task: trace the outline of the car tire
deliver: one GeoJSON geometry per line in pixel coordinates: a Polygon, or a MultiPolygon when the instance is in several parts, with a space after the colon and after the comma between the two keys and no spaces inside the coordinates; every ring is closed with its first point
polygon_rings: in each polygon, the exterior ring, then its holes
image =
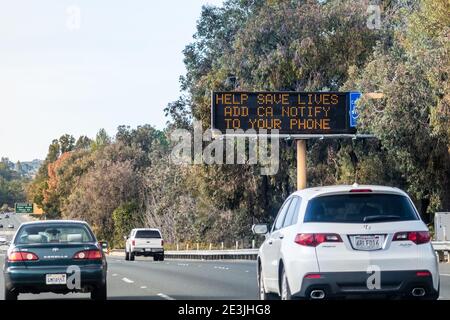
{"type": "Polygon", "coordinates": [[[126,250],[125,252],[125,260],[128,261],[129,261],[130,257],[129,258],[129,254],[126,250]]]}
{"type": "Polygon", "coordinates": [[[107,285],[105,281],[105,284],[102,286],[93,290],[91,293],[91,300],[102,301],[108,300],[107,299],[107,285]]]}
{"type": "Polygon", "coordinates": [[[135,261],[135,254],[132,252],[130,252],[129,255],[129,260],[131,261],[135,261]]]}
{"type": "Polygon", "coordinates": [[[430,294],[428,294],[425,296],[421,298],[421,300],[425,300],[434,301],[439,299],[440,295],[440,286],[439,286],[437,291],[430,294]]]}
{"type": "Polygon", "coordinates": [[[275,294],[271,293],[267,293],[264,287],[264,283],[262,277],[262,269],[260,266],[258,276],[258,287],[259,297],[258,295],[259,300],[278,300],[278,296],[275,294]]]}
{"type": "Polygon", "coordinates": [[[16,301],[18,298],[18,294],[10,291],[11,290],[9,290],[5,288],[4,291],[4,299],[8,301],[16,301]]]}
{"type": "Polygon", "coordinates": [[[283,267],[281,274],[281,293],[280,291],[281,300],[292,300],[292,297],[286,273],[285,272],[284,268],[283,267]]]}
{"type": "Polygon", "coordinates": [[[164,255],[160,255],[159,257],[159,261],[164,261],[164,255]]]}

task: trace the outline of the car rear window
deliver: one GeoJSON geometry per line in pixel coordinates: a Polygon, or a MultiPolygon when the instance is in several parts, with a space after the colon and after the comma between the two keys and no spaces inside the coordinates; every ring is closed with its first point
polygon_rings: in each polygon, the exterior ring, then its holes
{"type": "Polygon", "coordinates": [[[84,224],[34,224],[21,227],[15,239],[15,244],[33,244],[56,243],[78,243],[95,242],[92,234],[84,224]]]}
{"type": "Polygon", "coordinates": [[[160,232],[156,230],[140,230],[136,232],[135,238],[147,238],[145,239],[152,238],[161,238],[160,232]]]}
{"type": "Polygon", "coordinates": [[[317,197],[309,201],[305,215],[304,222],[320,222],[343,223],[369,223],[399,221],[420,220],[410,200],[406,196],[391,194],[343,194],[341,195],[333,195],[317,197]]]}

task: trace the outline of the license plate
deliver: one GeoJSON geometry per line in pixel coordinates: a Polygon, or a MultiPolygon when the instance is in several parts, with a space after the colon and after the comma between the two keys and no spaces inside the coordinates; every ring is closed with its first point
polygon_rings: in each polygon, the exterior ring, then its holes
{"type": "Polygon", "coordinates": [[[65,285],[67,282],[67,278],[66,274],[47,274],[46,277],[46,284],[49,285],[65,285]]]}
{"type": "Polygon", "coordinates": [[[354,249],[359,250],[369,251],[373,250],[377,250],[381,249],[384,241],[384,236],[382,235],[374,235],[366,236],[362,235],[360,236],[354,236],[353,239],[353,243],[354,249]]]}

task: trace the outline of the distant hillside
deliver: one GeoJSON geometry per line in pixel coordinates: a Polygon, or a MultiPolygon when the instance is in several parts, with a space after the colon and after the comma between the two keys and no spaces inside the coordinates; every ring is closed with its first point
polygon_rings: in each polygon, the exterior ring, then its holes
{"type": "Polygon", "coordinates": [[[33,178],[36,174],[43,162],[43,160],[36,159],[31,161],[19,161],[15,163],[11,161],[7,158],[3,158],[2,157],[1,162],[8,164],[7,165],[11,170],[15,171],[21,175],[21,176],[29,178],[33,178]]]}

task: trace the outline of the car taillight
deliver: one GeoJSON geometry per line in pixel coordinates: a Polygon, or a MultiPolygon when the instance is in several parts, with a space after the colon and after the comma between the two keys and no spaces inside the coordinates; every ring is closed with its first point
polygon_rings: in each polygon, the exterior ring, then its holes
{"type": "Polygon", "coordinates": [[[427,277],[431,276],[431,273],[428,271],[418,271],[417,273],[416,271],[416,276],[419,277],[427,277]]]}
{"type": "Polygon", "coordinates": [[[101,260],[102,258],[102,254],[100,250],[84,250],[86,251],[81,251],[76,253],[73,257],[73,259],[82,260],[101,260]]]}
{"type": "Polygon", "coordinates": [[[348,192],[355,193],[363,193],[372,192],[372,190],[370,189],[352,189],[348,192]]]}
{"type": "Polygon", "coordinates": [[[39,260],[38,256],[35,254],[31,252],[12,252],[12,253],[8,255],[8,261],[11,262],[31,261],[34,261],[39,260]]]}
{"type": "Polygon", "coordinates": [[[315,233],[317,234],[297,234],[296,238],[295,239],[295,243],[299,244],[299,245],[316,247],[322,243],[327,242],[342,242],[342,241],[341,237],[337,234],[319,233],[315,233]]]}
{"type": "Polygon", "coordinates": [[[135,240],[132,240],[132,246],[135,246],[135,242],[136,244],[135,240]]]}
{"type": "Polygon", "coordinates": [[[321,277],[321,275],[319,274],[308,274],[303,277],[306,279],[320,279],[321,277]]]}
{"type": "Polygon", "coordinates": [[[165,245],[164,244],[164,240],[161,240],[161,246],[165,245]]]}
{"type": "Polygon", "coordinates": [[[427,231],[415,231],[413,232],[399,232],[394,235],[393,240],[394,241],[411,241],[415,243],[416,244],[422,244],[430,242],[431,238],[430,233],[427,231]]]}

